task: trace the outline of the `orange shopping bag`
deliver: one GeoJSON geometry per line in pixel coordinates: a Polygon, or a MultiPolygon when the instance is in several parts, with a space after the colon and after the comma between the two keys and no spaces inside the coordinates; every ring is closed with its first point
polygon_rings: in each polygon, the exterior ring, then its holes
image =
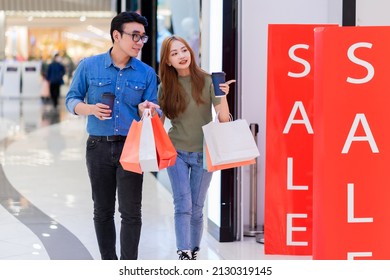
{"type": "Polygon", "coordinates": [[[203,152],[204,169],[205,169],[209,172],[226,169],[238,167],[248,165],[254,164],[256,163],[256,159],[255,158],[253,159],[239,162],[227,163],[229,164],[212,165],[212,164],[209,152],[206,144],[204,144],[204,154],[203,152]]]}
{"type": "Polygon", "coordinates": [[[177,152],[164,128],[163,124],[159,118],[157,114],[152,117],[152,122],[153,130],[155,141],[157,154],[158,166],[160,170],[174,165],[176,161],[177,156],[177,152]]]}
{"type": "Polygon", "coordinates": [[[141,165],[140,167],[139,157],[140,139],[142,128],[142,121],[136,122],[138,121],[133,120],[128,133],[120,158],[120,162],[124,170],[131,171],[137,173],[142,174],[141,165]]]}

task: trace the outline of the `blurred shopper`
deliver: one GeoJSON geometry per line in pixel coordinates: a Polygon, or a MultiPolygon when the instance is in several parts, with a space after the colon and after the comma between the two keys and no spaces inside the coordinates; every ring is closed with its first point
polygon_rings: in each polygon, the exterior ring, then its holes
{"type": "Polygon", "coordinates": [[[46,77],[50,85],[50,94],[54,109],[57,109],[59,97],[60,97],[60,88],[64,83],[63,77],[65,74],[65,68],[63,64],[61,62],[61,58],[59,54],[55,54],[53,60],[49,65],[47,71],[47,77],[46,77]]]}
{"type": "Polygon", "coordinates": [[[42,81],[41,86],[41,90],[40,95],[42,103],[45,105],[49,104],[51,99],[50,94],[50,84],[47,78],[48,63],[44,60],[42,58],[41,73],[42,81]]]}
{"type": "Polygon", "coordinates": [[[105,260],[112,260],[117,259],[116,246],[116,231],[114,219],[117,194],[121,220],[120,239],[120,259],[137,259],[142,220],[141,215],[141,209],[143,174],[134,173],[123,169],[119,161],[129,128],[133,120],[139,121],[145,108],[151,108],[154,115],[157,101],[157,77],[154,69],[142,62],[136,58],[144,45],[149,40],[144,30],[148,23],[146,18],[134,12],[123,12],[112,18],[110,33],[113,44],[112,48],[105,53],[86,58],[79,63],[74,74],[66,99],[67,109],[73,114],[89,116],[86,129],[89,135],[87,141],[86,162],[92,189],[92,197],[94,204],[94,222],[101,258],[105,260]],[[115,102],[111,119],[105,119],[111,112],[106,105],[102,103],[102,95],[107,92],[115,94],[115,102]]]}
{"type": "MultiPolygon", "coordinates": [[[[163,122],[165,116],[171,120],[172,126],[169,131],[169,135],[178,153],[175,165],[167,169],[172,188],[174,204],[174,215],[177,251],[180,260],[196,260],[200,246],[203,230],[203,209],[207,191],[213,175],[203,168],[203,137],[202,126],[212,121],[212,105],[218,113],[219,121],[224,122],[229,121],[229,109],[226,96],[219,98],[215,97],[211,76],[200,68],[196,63],[194,52],[187,41],[180,37],[174,35],[166,38],[163,42],[161,48],[161,59],[159,73],[161,81],[158,91],[159,104],[163,112],[163,122]]],[[[227,95],[229,91],[229,85],[233,80],[220,84],[221,90],[227,95]]]]}
{"type": "Polygon", "coordinates": [[[160,15],[158,15],[157,18],[157,60],[158,64],[160,61],[160,53],[161,45],[163,41],[166,37],[171,36],[172,34],[167,28],[165,24],[165,17],[160,15]]]}
{"type": "Polygon", "coordinates": [[[66,79],[65,84],[68,85],[69,85],[73,76],[74,68],[75,70],[75,65],[72,59],[66,51],[64,51],[62,55],[62,62],[65,67],[66,79]]]}

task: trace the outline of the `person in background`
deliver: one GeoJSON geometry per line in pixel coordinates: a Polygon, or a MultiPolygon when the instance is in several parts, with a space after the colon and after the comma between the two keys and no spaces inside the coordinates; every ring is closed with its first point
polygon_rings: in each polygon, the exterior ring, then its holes
{"type": "Polygon", "coordinates": [[[133,120],[139,121],[145,108],[150,108],[153,115],[158,110],[157,99],[157,77],[154,69],[142,62],[136,58],[144,45],[149,40],[144,30],[148,23],[146,18],[135,12],[122,12],[113,18],[111,22],[110,34],[113,45],[106,53],[100,54],[81,60],[75,71],[65,102],[68,110],[72,113],[78,115],[86,115],[88,119],[86,128],[89,135],[86,145],[86,163],[91,185],[94,210],[94,225],[100,252],[102,260],[111,260],[118,259],[116,251],[116,230],[114,219],[117,195],[121,220],[120,237],[120,259],[127,260],[134,260],[138,258],[138,249],[142,224],[141,209],[143,174],[134,173],[123,169],[119,161],[128,131],[133,120]],[[108,106],[102,103],[102,94],[107,92],[115,94],[115,101],[111,119],[105,119],[110,115],[111,111],[108,106]]]}
{"type": "Polygon", "coordinates": [[[42,62],[41,67],[41,78],[42,76],[41,90],[40,95],[42,103],[45,105],[49,104],[51,99],[50,94],[50,84],[47,78],[48,63],[43,59],[40,61],[42,62]]]}
{"type": "Polygon", "coordinates": [[[171,36],[172,34],[167,28],[165,25],[165,17],[160,15],[158,15],[157,18],[157,61],[159,64],[160,60],[160,53],[161,45],[163,41],[166,37],[171,36]]]}
{"type": "Polygon", "coordinates": [[[63,77],[65,74],[65,68],[63,64],[61,62],[61,57],[59,54],[55,54],[53,60],[49,65],[47,69],[47,74],[46,78],[50,85],[50,94],[54,109],[57,109],[58,105],[58,101],[60,96],[60,88],[64,83],[63,77]]]}
{"type": "Polygon", "coordinates": [[[65,68],[66,78],[65,84],[68,85],[70,84],[72,78],[75,65],[72,59],[66,51],[64,51],[62,55],[62,62],[65,68]]]}
{"type": "MultiPolygon", "coordinates": [[[[218,113],[219,122],[229,122],[230,115],[226,96],[219,98],[215,97],[211,76],[200,68],[196,63],[194,52],[187,41],[180,37],[173,35],[164,40],[161,47],[161,61],[159,71],[161,82],[158,89],[158,96],[159,104],[163,112],[162,121],[164,122],[165,116],[171,120],[172,126],[168,133],[178,153],[175,165],[167,169],[172,188],[174,207],[175,228],[177,251],[180,260],[195,260],[199,251],[203,230],[203,211],[206,195],[213,174],[203,168],[203,137],[202,126],[212,121],[212,105],[218,113]]],[[[220,85],[221,90],[227,95],[229,91],[229,85],[234,79],[220,85]]]]}

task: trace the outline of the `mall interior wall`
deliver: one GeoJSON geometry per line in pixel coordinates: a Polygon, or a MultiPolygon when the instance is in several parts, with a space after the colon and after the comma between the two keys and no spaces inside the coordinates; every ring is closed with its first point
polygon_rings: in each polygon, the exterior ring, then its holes
{"type": "Polygon", "coordinates": [[[386,26],[390,25],[389,8],[390,10],[390,1],[386,0],[356,0],[356,26],[386,26]]]}

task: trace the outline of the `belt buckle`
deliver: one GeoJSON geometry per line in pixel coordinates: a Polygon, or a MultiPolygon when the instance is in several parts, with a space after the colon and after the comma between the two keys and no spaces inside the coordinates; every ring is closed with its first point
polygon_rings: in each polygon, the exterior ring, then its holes
{"type": "Polygon", "coordinates": [[[116,136],[107,136],[105,137],[107,142],[112,142],[116,140],[115,137],[116,136]]]}

